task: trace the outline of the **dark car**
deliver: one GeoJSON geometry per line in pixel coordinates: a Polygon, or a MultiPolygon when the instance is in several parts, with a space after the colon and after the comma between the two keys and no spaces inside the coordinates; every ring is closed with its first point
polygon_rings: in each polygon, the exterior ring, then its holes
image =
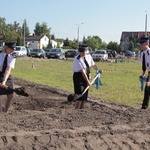
{"type": "Polygon", "coordinates": [[[47,53],[51,51],[51,49],[44,49],[46,57],[47,57],[47,53]]]}
{"type": "Polygon", "coordinates": [[[39,48],[31,50],[30,55],[30,56],[35,57],[41,58],[45,58],[45,51],[42,49],[37,49],[39,48]]]}
{"type": "Polygon", "coordinates": [[[113,58],[117,55],[117,52],[114,50],[109,49],[108,51],[107,49],[108,57],[110,58],[114,57],[113,58]]]}
{"type": "Polygon", "coordinates": [[[74,58],[78,53],[78,51],[76,50],[69,50],[65,52],[65,55],[66,59],[69,58],[74,58]]]}
{"type": "Polygon", "coordinates": [[[65,55],[65,51],[61,48],[55,48],[51,49],[48,53],[47,51],[47,58],[51,58],[62,59],[66,59],[65,55]]]}
{"type": "Polygon", "coordinates": [[[120,54],[124,54],[125,56],[130,57],[134,56],[133,52],[129,50],[124,50],[120,52],[122,53],[120,54]]]}

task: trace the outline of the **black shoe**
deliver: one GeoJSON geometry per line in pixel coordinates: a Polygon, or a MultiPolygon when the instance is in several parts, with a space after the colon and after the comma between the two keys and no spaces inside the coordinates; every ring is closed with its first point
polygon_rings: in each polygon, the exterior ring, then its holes
{"type": "Polygon", "coordinates": [[[142,106],[141,109],[147,109],[147,106],[142,106]]]}

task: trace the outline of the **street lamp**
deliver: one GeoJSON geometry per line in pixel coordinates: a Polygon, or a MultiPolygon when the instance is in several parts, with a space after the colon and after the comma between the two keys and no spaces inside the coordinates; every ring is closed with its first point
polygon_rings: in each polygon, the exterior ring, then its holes
{"type": "Polygon", "coordinates": [[[24,43],[23,41],[25,47],[25,21],[23,27],[24,29],[24,39],[23,37],[24,41],[24,43]]]}
{"type": "Polygon", "coordinates": [[[78,44],[79,46],[79,29],[80,25],[84,24],[83,23],[83,22],[79,24],[74,24],[78,26],[77,38],[78,44]]]}
{"type": "MultiPolygon", "coordinates": [[[[22,23],[23,30],[22,34],[24,35],[22,35],[23,41],[23,46],[25,46],[25,22],[22,23]]],[[[21,21],[22,21],[22,20],[21,19],[21,21]]]]}
{"type": "Polygon", "coordinates": [[[147,37],[147,11],[144,12],[146,12],[145,25],[145,37],[147,37]]]}

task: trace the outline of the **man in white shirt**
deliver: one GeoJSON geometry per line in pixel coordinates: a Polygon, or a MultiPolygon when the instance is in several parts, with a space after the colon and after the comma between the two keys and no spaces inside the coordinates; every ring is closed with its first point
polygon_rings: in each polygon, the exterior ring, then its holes
{"type": "MultiPolygon", "coordinates": [[[[87,55],[86,54],[86,53],[88,49],[89,48],[85,45],[80,45],[78,50],[79,54],[74,58],[74,63],[72,68],[74,73],[73,74],[74,91],[74,93],[78,95],[82,94],[84,90],[85,90],[87,86],[91,86],[91,84],[89,78],[90,71],[90,67],[92,67],[96,70],[98,70],[98,69],[95,63],[92,58],[87,55]]],[[[83,109],[84,107],[84,102],[87,101],[88,93],[88,89],[85,94],[83,96],[76,100],[75,109],[83,109]]],[[[102,73],[102,71],[99,72],[102,73]]]]}
{"type": "Polygon", "coordinates": [[[142,75],[140,75],[140,78],[143,78],[146,74],[146,70],[148,71],[148,75],[145,88],[144,93],[144,97],[141,109],[145,109],[148,108],[149,101],[150,87],[150,53],[149,42],[149,38],[141,38],[139,44],[140,42],[140,47],[142,51],[141,52],[140,59],[142,66],[142,75]]]}

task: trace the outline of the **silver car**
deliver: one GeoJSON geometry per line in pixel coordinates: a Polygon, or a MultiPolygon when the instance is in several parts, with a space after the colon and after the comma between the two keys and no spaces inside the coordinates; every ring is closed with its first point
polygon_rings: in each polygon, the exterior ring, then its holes
{"type": "Polygon", "coordinates": [[[108,54],[106,50],[96,50],[94,54],[92,54],[93,61],[94,60],[96,61],[103,60],[107,61],[108,59],[108,54]]]}

